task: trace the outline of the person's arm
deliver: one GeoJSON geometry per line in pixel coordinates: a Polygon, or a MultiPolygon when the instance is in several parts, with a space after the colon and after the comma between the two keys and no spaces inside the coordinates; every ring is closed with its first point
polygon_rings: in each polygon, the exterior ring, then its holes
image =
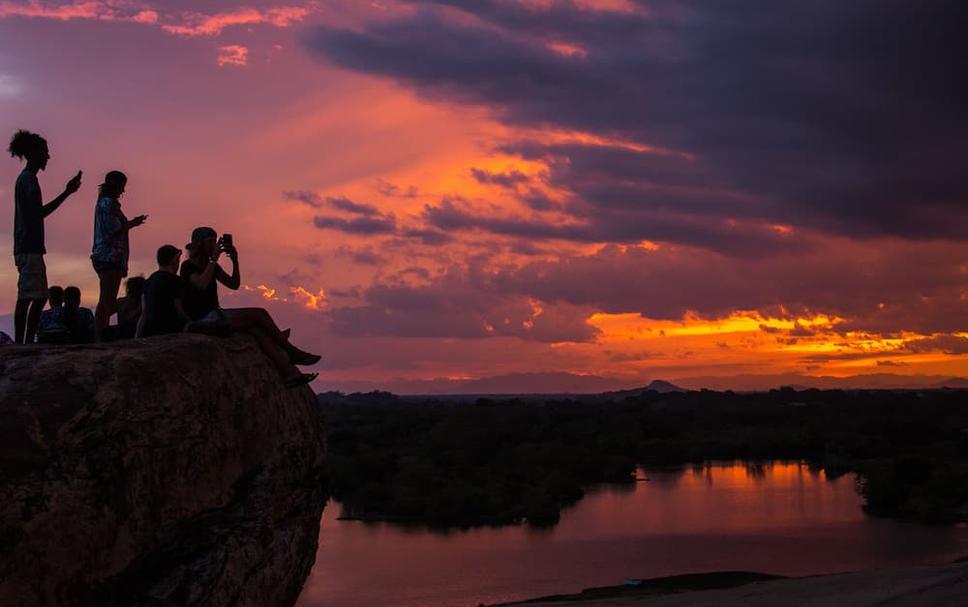
{"type": "Polygon", "coordinates": [[[183,323],[187,323],[191,321],[191,318],[186,313],[181,299],[175,299],[174,304],[175,310],[178,317],[183,323]]]}
{"type": "Polygon", "coordinates": [[[207,288],[211,282],[221,270],[217,262],[217,257],[221,253],[217,252],[216,257],[210,260],[202,271],[193,273],[186,277],[189,283],[194,287],[203,290],[207,288]]]}
{"type": "Polygon", "coordinates": [[[65,200],[79,189],[81,184],[81,177],[82,173],[80,170],[67,184],[63,193],[58,196],[50,202],[45,205],[42,205],[42,215],[45,218],[58,209],[65,200]]]}
{"type": "Polygon", "coordinates": [[[144,328],[146,315],[145,312],[146,308],[145,297],[146,296],[142,295],[141,300],[141,313],[138,320],[135,335],[136,338],[140,338],[143,337],[144,328]]]}
{"type": "Polygon", "coordinates": [[[140,215],[122,224],[120,231],[128,231],[143,224],[147,220],[147,215],[140,215]]]}
{"type": "Polygon", "coordinates": [[[220,266],[217,271],[217,280],[226,287],[233,290],[238,290],[241,284],[237,250],[233,248],[227,252],[233,265],[233,271],[230,277],[220,266]]]}
{"type": "Polygon", "coordinates": [[[120,213],[113,209],[106,207],[102,207],[99,202],[98,209],[98,219],[104,232],[105,239],[110,240],[116,239],[132,229],[143,224],[148,216],[140,215],[128,221],[122,221],[120,213]]]}

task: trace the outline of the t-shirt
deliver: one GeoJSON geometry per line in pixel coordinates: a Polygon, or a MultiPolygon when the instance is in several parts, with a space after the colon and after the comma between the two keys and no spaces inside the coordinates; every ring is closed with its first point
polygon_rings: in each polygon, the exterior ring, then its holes
{"type": "Polygon", "coordinates": [[[169,272],[159,270],[153,273],[146,281],[143,292],[145,308],[142,312],[144,316],[143,336],[148,336],[175,333],[183,331],[184,324],[177,312],[175,305],[175,300],[182,300],[184,305],[184,283],[180,277],[169,272]]]}
{"type": "Polygon", "coordinates": [[[220,307],[218,297],[216,277],[214,273],[210,282],[206,288],[202,289],[197,288],[190,280],[190,276],[203,272],[205,268],[199,266],[191,260],[186,260],[181,264],[180,275],[185,285],[185,292],[184,305],[186,314],[193,320],[198,320],[220,307]]]}
{"type": "Polygon", "coordinates": [[[96,333],[94,316],[90,309],[82,307],[78,308],[74,315],[73,322],[71,322],[71,313],[65,306],[65,316],[70,334],[70,343],[92,343],[95,339],[96,333]]]}
{"type": "Polygon", "coordinates": [[[25,169],[18,176],[15,187],[14,248],[14,255],[25,254],[46,254],[45,245],[43,207],[41,189],[36,175],[25,169]]]}

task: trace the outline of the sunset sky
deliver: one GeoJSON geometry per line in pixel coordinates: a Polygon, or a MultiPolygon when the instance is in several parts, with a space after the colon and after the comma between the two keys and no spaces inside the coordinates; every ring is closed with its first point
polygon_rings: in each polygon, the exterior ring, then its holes
{"type": "MultiPolygon", "coordinates": [[[[132,273],[150,274],[160,244],[184,245],[197,224],[234,234],[242,263],[243,291],[223,298],[223,306],[262,305],[293,331],[296,344],[323,354],[317,390],[401,386],[400,380],[457,379],[548,372],[603,376],[629,387],[655,379],[745,375],[968,375],[968,42],[968,4],[956,1],[497,0],[264,2],[99,0],[69,2],[0,0],[0,131],[5,143],[17,127],[37,130],[50,141],[52,161],[39,180],[49,200],[79,168],[85,170],[82,190],[46,221],[50,284],[78,284],[93,308],[96,282],[89,257],[96,187],[106,170],[122,169],[130,178],[123,204],[128,215],[150,214],[147,224],[132,233],[132,273]]],[[[6,154],[0,164],[0,248],[8,254],[0,269],[0,327],[9,333],[17,276],[12,259],[13,185],[21,166],[6,154]]]]}

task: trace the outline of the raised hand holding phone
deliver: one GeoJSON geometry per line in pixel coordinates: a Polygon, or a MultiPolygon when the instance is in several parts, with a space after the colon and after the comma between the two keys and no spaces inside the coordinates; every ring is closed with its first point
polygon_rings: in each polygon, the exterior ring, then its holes
{"type": "Polygon", "coordinates": [[[72,194],[78,191],[81,185],[82,173],[83,173],[80,169],[75,176],[69,180],[65,188],[65,193],[72,194]]]}

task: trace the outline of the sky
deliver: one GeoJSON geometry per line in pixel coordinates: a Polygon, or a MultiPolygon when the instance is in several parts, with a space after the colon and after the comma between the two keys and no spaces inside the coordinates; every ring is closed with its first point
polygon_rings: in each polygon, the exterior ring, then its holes
{"type": "MultiPolygon", "coordinates": [[[[198,224],[235,235],[245,286],[222,300],[224,306],[262,305],[293,332],[295,344],[323,354],[317,389],[360,389],[530,375],[605,378],[604,385],[624,388],[662,379],[747,376],[968,375],[968,91],[968,40],[961,33],[968,6],[955,0],[920,3],[886,0],[701,1],[697,0],[334,0],[275,2],[96,0],[0,1],[0,134],[27,127],[47,137],[53,158],[39,180],[49,200],[77,170],[84,170],[84,187],[46,222],[50,284],[80,285],[86,306],[96,304],[96,279],[89,261],[96,187],[106,170],[121,169],[130,176],[123,206],[129,216],[147,212],[149,221],[132,233],[132,274],[150,274],[160,244],[184,245],[198,224]]],[[[0,250],[12,250],[12,187],[21,166],[6,155],[0,163],[0,250]]],[[[17,275],[10,257],[0,270],[0,313],[9,325],[17,275]]]]}

